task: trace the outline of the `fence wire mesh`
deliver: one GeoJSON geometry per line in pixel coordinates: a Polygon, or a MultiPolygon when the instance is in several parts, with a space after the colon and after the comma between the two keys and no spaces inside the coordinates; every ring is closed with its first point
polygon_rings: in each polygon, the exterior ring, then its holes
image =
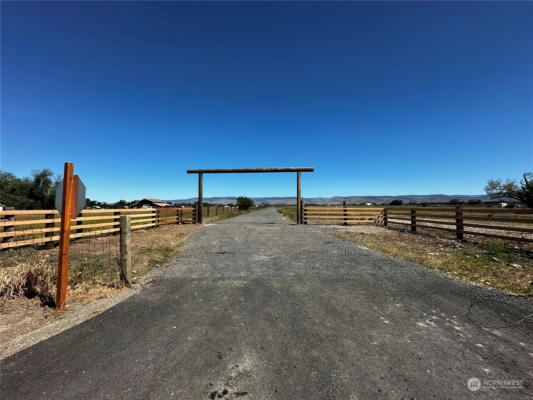
{"type": "Polygon", "coordinates": [[[74,285],[80,284],[86,282],[108,286],[120,286],[120,236],[117,234],[104,234],[91,237],[72,240],[70,245],[69,258],[69,284],[74,285]]]}

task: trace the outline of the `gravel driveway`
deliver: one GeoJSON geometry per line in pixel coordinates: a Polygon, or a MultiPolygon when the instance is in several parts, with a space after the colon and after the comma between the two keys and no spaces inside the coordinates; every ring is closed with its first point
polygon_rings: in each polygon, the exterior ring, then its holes
{"type": "Polygon", "coordinates": [[[527,398],[533,395],[533,320],[519,320],[533,313],[532,302],[453,280],[437,272],[390,257],[329,235],[326,227],[294,225],[283,218],[272,207],[206,226],[192,233],[186,241],[187,248],[137,294],[90,320],[8,358],[2,363],[1,398],[14,399],[361,399],[387,398],[400,399],[527,398]],[[487,380],[523,380],[521,388],[497,388],[501,383],[487,380]],[[482,387],[477,391],[468,390],[466,381],[473,377],[480,378],[482,387]]]}

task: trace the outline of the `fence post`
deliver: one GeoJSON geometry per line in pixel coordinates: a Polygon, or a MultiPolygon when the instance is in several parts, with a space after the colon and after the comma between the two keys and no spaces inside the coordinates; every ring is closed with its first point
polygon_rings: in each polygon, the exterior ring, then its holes
{"type": "Polygon", "coordinates": [[[302,224],[307,224],[307,222],[306,211],[305,204],[302,200],[302,207],[301,205],[302,215],[302,224]]]}
{"type": "Polygon", "coordinates": [[[182,214],[183,214],[183,210],[184,209],[180,208],[177,210],[178,214],[178,224],[182,224],[183,223],[183,219],[182,214]]]}
{"type": "MultiPolygon", "coordinates": [[[[120,211],[116,211],[112,214],[116,217],[113,220],[113,222],[116,224],[111,228],[115,229],[117,224],[121,223],[120,222],[120,211]]],[[[113,232],[113,235],[115,235],[119,234],[119,232],[113,232]]]]}
{"type": "MultiPolygon", "coordinates": [[[[14,232],[15,229],[13,224],[10,226],[5,226],[3,230],[5,232],[14,232]]],[[[12,215],[6,215],[3,217],[7,219],[6,220],[10,222],[14,222],[15,220],[15,216],[14,214],[12,215]]],[[[13,242],[14,240],[14,236],[3,237],[3,242],[13,242]]],[[[6,211],[9,210],[13,210],[14,208],[15,207],[11,207],[7,208],[6,206],[6,211]]]]}
{"type": "Polygon", "coordinates": [[[218,212],[219,208],[218,205],[215,209],[215,216],[218,216],[218,212]]]}
{"type": "Polygon", "coordinates": [[[155,227],[156,221],[156,215],[157,211],[155,208],[151,210],[152,217],[151,218],[151,223],[154,225],[151,227],[155,227]]]}
{"type": "Polygon", "coordinates": [[[131,215],[121,215],[120,218],[120,277],[121,283],[125,284],[127,287],[131,287],[131,215]]]}
{"type": "Polygon", "coordinates": [[[343,205],[343,226],[347,226],[347,214],[346,203],[344,200],[343,205]]]}
{"type": "Polygon", "coordinates": [[[387,210],[386,206],[383,210],[383,223],[385,227],[388,225],[388,218],[387,214],[387,210]]]}
{"type": "MultiPolygon", "coordinates": [[[[45,214],[45,219],[53,219],[55,218],[55,214],[51,213],[47,213],[49,214],[45,214]]],[[[55,222],[45,223],[45,228],[54,228],[55,226],[55,222]]],[[[48,248],[52,248],[54,246],[52,241],[48,242],[45,242],[44,247],[48,248]]],[[[50,231],[51,232],[46,231],[48,232],[45,232],[45,238],[48,237],[52,237],[54,236],[54,232],[50,231]]]]}
{"type": "Polygon", "coordinates": [[[207,210],[207,217],[211,216],[210,215],[210,208],[208,205],[207,210]]]}
{"type": "Polygon", "coordinates": [[[464,239],[463,238],[464,223],[463,222],[463,210],[461,206],[456,206],[456,238],[460,240],[464,239]]]}
{"type": "Polygon", "coordinates": [[[411,230],[412,232],[416,232],[416,209],[411,209],[411,230]]]}
{"type": "MultiPolygon", "coordinates": [[[[74,233],[83,233],[83,227],[79,228],[77,228],[74,233]]],[[[76,226],[81,226],[83,225],[83,221],[76,221],[76,226]]],[[[80,216],[81,218],[81,215],[80,216]]]]}
{"type": "Polygon", "coordinates": [[[198,202],[196,202],[193,204],[192,217],[192,222],[193,224],[197,224],[197,206],[198,202]]]}

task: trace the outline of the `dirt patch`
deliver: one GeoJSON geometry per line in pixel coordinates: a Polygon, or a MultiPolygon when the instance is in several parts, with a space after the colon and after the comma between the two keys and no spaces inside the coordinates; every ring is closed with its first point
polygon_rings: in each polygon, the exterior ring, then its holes
{"type": "Polygon", "coordinates": [[[0,344],[6,343],[18,336],[41,327],[55,320],[54,311],[51,307],[42,306],[38,298],[31,299],[24,297],[19,297],[13,300],[4,300],[0,301],[0,313],[2,316],[2,323],[0,327],[0,344]]]}
{"type": "Polygon", "coordinates": [[[434,235],[427,233],[416,233],[373,226],[350,226],[348,227],[333,227],[328,231],[334,235],[383,252],[402,259],[437,269],[447,274],[463,280],[498,289],[506,292],[520,295],[533,296],[533,253],[516,245],[494,240],[487,240],[482,242],[468,242],[434,235]]]}

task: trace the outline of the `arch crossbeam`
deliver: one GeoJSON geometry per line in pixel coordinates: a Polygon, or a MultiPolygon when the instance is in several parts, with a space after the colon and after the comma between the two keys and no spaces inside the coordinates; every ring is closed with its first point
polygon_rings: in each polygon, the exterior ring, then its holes
{"type": "Polygon", "coordinates": [[[291,172],[297,174],[297,223],[301,225],[303,218],[303,211],[301,205],[301,172],[314,172],[314,167],[279,167],[277,168],[245,168],[223,169],[197,169],[187,170],[187,174],[198,174],[198,195],[197,216],[196,221],[201,224],[203,221],[203,174],[216,173],[282,173],[291,172]]]}

